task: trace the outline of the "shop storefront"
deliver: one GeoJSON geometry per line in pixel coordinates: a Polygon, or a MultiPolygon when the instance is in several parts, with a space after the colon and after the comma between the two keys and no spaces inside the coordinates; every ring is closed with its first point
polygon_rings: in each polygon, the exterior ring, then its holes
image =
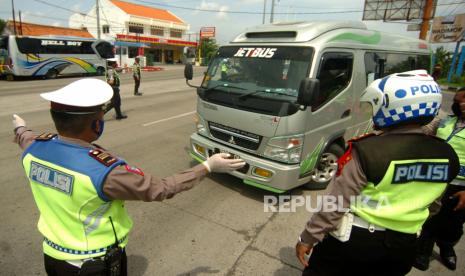
{"type": "Polygon", "coordinates": [[[136,56],[140,56],[142,64],[145,66],[152,66],[160,64],[176,64],[185,63],[185,58],[183,54],[186,52],[185,47],[193,48],[197,48],[197,43],[188,41],[152,37],[148,37],[136,35],[117,34],[115,43],[116,49],[116,53],[121,65],[128,64],[128,65],[133,63],[136,56]]]}

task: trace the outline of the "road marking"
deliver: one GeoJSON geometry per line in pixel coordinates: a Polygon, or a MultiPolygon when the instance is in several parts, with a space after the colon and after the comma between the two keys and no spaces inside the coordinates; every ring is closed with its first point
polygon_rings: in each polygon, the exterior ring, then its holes
{"type": "Polygon", "coordinates": [[[195,113],[196,113],[196,111],[192,111],[190,112],[189,112],[181,114],[171,117],[155,121],[146,123],[141,126],[145,126],[144,127],[159,123],[167,121],[174,119],[180,118],[186,116],[191,115],[195,113]]]}

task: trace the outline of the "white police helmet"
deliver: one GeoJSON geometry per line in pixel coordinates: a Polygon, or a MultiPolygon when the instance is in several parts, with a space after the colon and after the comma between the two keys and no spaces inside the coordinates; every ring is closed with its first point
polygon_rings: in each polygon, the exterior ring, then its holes
{"type": "Polygon", "coordinates": [[[64,87],[54,91],[40,94],[41,97],[49,101],[69,106],[80,107],[90,107],[102,105],[111,99],[113,95],[113,91],[110,85],[99,79],[85,78],[87,79],[81,79],[73,82],[64,87]]]}
{"type": "Polygon", "coordinates": [[[390,75],[384,78],[373,81],[366,89],[361,97],[360,102],[367,102],[371,104],[373,108],[373,119],[374,125],[380,128],[386,127],[408,121],[436,116],[439,111],[442,99],[441,91],[439,86],[425,70],[414,70],[390,75]]]}

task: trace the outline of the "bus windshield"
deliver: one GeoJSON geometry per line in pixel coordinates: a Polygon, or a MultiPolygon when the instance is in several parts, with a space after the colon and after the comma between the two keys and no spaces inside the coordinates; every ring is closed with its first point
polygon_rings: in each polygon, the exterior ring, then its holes
{"type": "Polygon", "coordinates": [[[4,71],[4,65],[8,64],[7,63],[8,55],[8,36],[0,36],[0,75],[3,75],[4,71]]]}
{"type": "Polygon", "coordinates": [[[297,97],[299,87],[301,80],[308,76],[313,48],[303,47],[263,46],[259,47],[247,46],[226,46],[219,49],[216,55],[210,64],[202,85],[207,90],[219,90],[223,93],[231,93],[238,94],[241,100],[247,100],[247,98],[272,98],[276,100],[295,101],[297,97]]]}
{"type": "Polygon", "coordinates": [[[96,41],[94,44],[95,50],[101,58],[105,59],[114,58],[115,54],[114,56],[115,53],[113,45],[106,41],[96,41]]]}

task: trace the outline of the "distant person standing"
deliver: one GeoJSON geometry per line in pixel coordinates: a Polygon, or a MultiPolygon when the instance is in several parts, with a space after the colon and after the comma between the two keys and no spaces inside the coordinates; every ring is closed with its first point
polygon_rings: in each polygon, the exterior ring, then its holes
{"type": "Polygon", "coordinates": [[[139,96],[140,96],[143,94],[138,91],[140,84],[141,77],[140,58],[138,57],[136,57],[133,66],[132,71],[133,69],[133,77],[135,82],[134,95],[139,96]]]}
{"type": "Polygon", "coordinates": [[[121,109],[120,84],[120,78],[118,73],[116,69],[117,65],[117,63],[115,59],[108,59],[107,62],[108,69],[106,73],[106,80],[108,84],[112,87],[113,91],[113,96],[111,99],[111,103],[107,107],[105,110],[105,114],[113,108],[115,109],[116,115],[116,119],[119,120],[127,118],[127,116],[122,114],[121,109]]]}
{"type": "Polygon", "coordinates": [[[440,77],[442,73],[442,69],[440,64],[438,62],[434,67],[433,69],[432,76],[435,81],[437,81],[440,77]]]}

